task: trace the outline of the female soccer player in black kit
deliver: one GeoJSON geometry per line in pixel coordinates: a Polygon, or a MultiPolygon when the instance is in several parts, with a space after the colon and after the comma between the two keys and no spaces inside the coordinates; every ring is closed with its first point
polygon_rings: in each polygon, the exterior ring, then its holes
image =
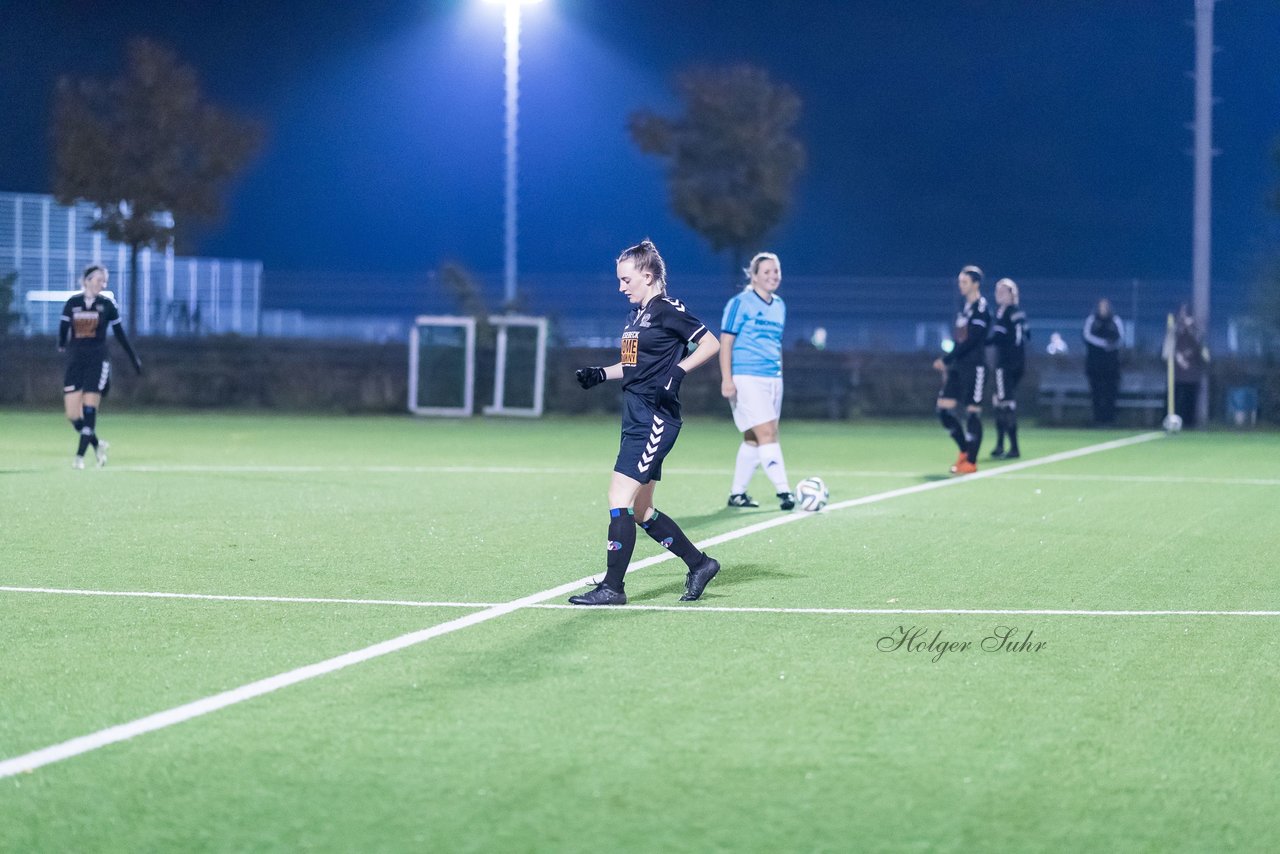
{"type": "Polygon", "coordinates": [[[987,344],[995,349],[995,389],[993,400],[997,430],[996,445],[991,454],[993,458],[1014,459],[1020,457],[1017,428],[1016,391],[1024,371],[1026,343],[1029,339],[1026,314],[1021,310],[1017,283],[1008,278],[1002,278],[996,284],[997,309],[987,344]],[[1009,441],[1009,449],[1005,450],[1006,435],[1009,441]]]}
{"type": "Polygon", "coordinates": [[[958,461],[949,470],[954,474],[969,474],[977,471],[977,456],[982,440],[981,404],[984,394],[985,366],[985,345],[988,332],[990,316],[986,300],[980,294],[982,272],[977,266],[967,266],[957,275],[957,286],[966,303],[956,317],[954,349],[934,362],[934,368],[944,373],[944,383],[937,400],[937,412],[940,420],[959,448],[958,461]],[[964,420],[960,416],[960,405],[965,407],[964,420]]]}
{"type": "Polygon", "coordinates": [[[107,349],[106,336],[109,326],[130,358],[138,374],[142,373],[141,362],[131,346],[122,326],[118,309],[114,302],[102,293],[108,282],[109,272],[101,265],[89,265],[81,277],[83,292],[72,297],[64,304],[59,331],[59,351],[69,351],[69,357],[64,379],[64,403],[66,416],[80,437],[73,468],[84,469],[84,454],[89,446],[93,446],[99,467],[106,464],[108,443],[96,436],[97,407],[110,388],[110,365],[107,349]]]}
{"type": "Polygon", "coordinates": [[[576,372],[578,382],[586,390],[606,380],[623,380],[624,404],[621,441],[608,492],[610,512],[606,576],[592,591],[569,598],[570,603],[581,605],[625,605],[624,577],[634,549],[637,525],[662,546],[681,558],[688,568],[683,602],[697,600],[721,565],[692,544],[674,520],[653,508],[653,495],[665,458],[673,447],[681,427],[679,388],[686,373],[717,357],[719,340],[679,301],[666,295],[666,267],[653,242],[646,240],[624,251],[617,260],[616,271],[620,290],[634,307],[623,330],[620,361],[607,367],[587,367],[576,372]],[[697,344],[695,351],[685,355],[689,344],[697,344]]]}

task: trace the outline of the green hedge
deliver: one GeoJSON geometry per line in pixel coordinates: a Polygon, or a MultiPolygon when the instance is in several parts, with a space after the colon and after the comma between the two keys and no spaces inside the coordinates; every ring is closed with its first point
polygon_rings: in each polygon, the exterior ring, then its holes
{"type": "MultiPolygon", "coordinates": [[[[147,370],[142,378],[133,375],[123,354],[113,347],[113,404],[184,408],[224,408],[363,413],[404,413],[407,400],[407,345],[335,343],[288,339],[248,339],[231,336],[191,339],[142,339],[135,343],[147,370]]],[[[940,382],[927,353],[853,353],[802,350],[786,353],[785,418],[930,417],[940,382]]],[[[0,339],[0,405],[59,409],[64,361],[49,339],[0,339]]],[[[618,412],[621,392],[615,383],[583,393],[572,376],[575,368],[616,362],[617,350],[553,348],[547,356],[546,409],[554,413],[618,412]]],[[[1226,389],[1240,384],[1259,389],[1261,421],[1280,424],[1280,365],[1255,361],[1217,360],[1212,365],[1211,401],[1214,419],[1224,418],[1226,389]]],[[[729,417],[728,406],[719,394],[719,370],[712,365],[692,374],[683,385],[684,406],[688,413],[729,417]]],[[[493,366],[493,353],[482,351],[477,358],[477,409],[490,401],[493,366]]],[[[1032,360],[1020,391],[1020,413],[1034,418],[1040,358],[1032,360]]],[[[525,385],[513,382],[508,399],[512,405],[526,405],[531,397],[525,385]]],[[[1156,359],[1131,359],[1125,370],[1162,371],[1156,359]]],[[[1079,360],[1057,360],[1054,368],[1084,371],[1079,360]]],[[[1074,423],[1085,423],[1089,413],[1083,409],[1070,413],[1074,423]]],[[[1141,413],[1121,413],[1139,426],[1141,413]]]]}

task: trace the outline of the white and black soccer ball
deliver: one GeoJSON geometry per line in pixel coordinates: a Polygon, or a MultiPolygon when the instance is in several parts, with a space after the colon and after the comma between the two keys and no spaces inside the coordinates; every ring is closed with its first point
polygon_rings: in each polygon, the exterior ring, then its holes
{"type": "Polygon", "coordinates": [[[1168,433],[1177,433],[1182,429],[1183,423],[1182,419],[1177,413],[1169,413],[1163,421],[1163,428],[1168,433]]]}
{"type": "Polygon", "coordinates": [[[825,507],[829,499],[829,490],[821,478],[815,476],[806,478],[797,484],[795,493],[799,508],[806,511],[818,511],[825,507]]]}

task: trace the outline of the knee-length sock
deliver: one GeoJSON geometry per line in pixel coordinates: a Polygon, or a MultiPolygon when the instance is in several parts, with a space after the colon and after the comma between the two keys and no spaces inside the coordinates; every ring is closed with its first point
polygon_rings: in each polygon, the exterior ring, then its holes
{"type": "Polygon", "coordinates": [[[732,485],[731,494],[738,494],[745,493],[760,459],[758,446],[744,442],[740,444],[737,454],[732,485]]]}
{"type": "Polygon", "coordinates": [[[607,549],[607,565],[604,583],[612,589],[619,591],[624,590],[624,577],[634,550],[636,536],[633,510],[629,508],[611,508],[610,515],[607,549]]]}
{"type": "Polygon", "coordinates": [[[662,514],[654,508],[654,517],[645,522],[636,521],[644,531],[660,545],[680,558],[691,570],[702,561],[704,554],[694,546],[674,520],[662,514]]]}

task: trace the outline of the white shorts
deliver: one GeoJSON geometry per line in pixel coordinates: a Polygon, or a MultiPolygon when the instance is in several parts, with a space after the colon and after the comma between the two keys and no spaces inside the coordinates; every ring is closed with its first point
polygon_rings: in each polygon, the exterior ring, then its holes
{"type": "Polygon", "coordinates": [[[780,419],[783,391],[782,377],[763,377],[748,375],[733,375],[732,378],[737,390],[736,396],[730,400],[735,425],[740,432],[744,432],[758,425],[780,419]]]}

